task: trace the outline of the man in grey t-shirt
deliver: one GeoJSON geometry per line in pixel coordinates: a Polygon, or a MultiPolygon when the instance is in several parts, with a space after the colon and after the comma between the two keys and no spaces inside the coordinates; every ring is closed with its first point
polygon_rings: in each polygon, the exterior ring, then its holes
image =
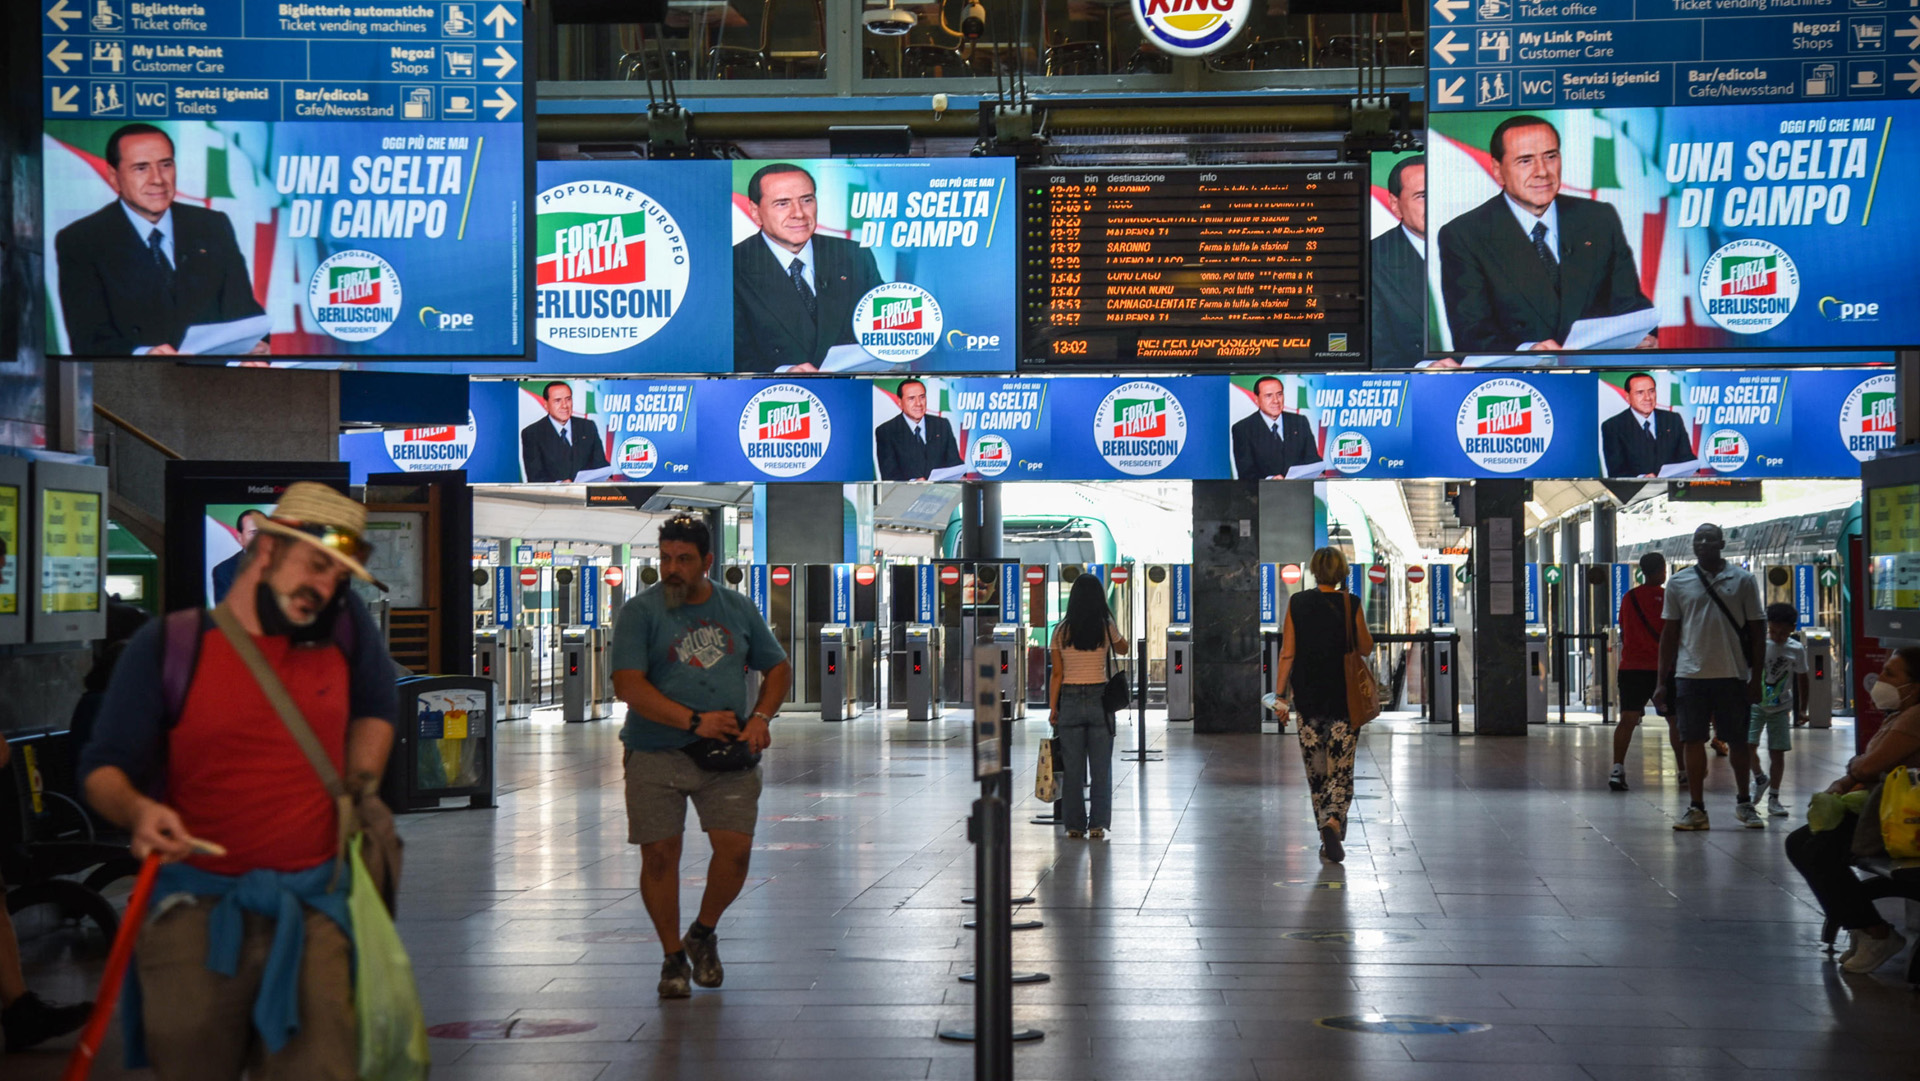
{"type": "Polygon", "coordinates": [[[1724,535],[1719,525],[1699,525],[1691,541],[1697,564],[1670,577],[1664,596],[1659,668],[1661,701],[1672,704],[1684,752],[1691,803],[1675,830],[1706,830],[1708,822],[1703,800],[1707,742],[1716,736],[1727,744],[1738,787],[1736,821],[1748,828],[1765,828],[1750,798],[1751,752],[1747,741],[1750,704],[1761,701],[1761,672],[1765,650],[1765,613],[1755,577],[1723,559],[1724,535]]]}
{"type": "Polygon", "coordinates": [[[629,841],[642,847],[641,895],[666,955],[658,991],[662,998],[687,998],[689,977],[701,987],[719,987],[723,979],[714,927],[746,882],[760,791],[759,753],[772,743],[768,726],[791,685],[791,664],[748,597],[713,585],[710,535],[705,523],[684,514],[668,520],[659,531],[659,583],[621,606],[610,652],[615,692],[629,708],[622,734],[629,841]],[[699,915],[684,937],[679,932],[679,880],[686,805],[691,799],[714,849],[699,915]],[[717,744],[744,743],[753,758],[719,762],[706,753],[717,744]],[[764,673],[757,700],[746,718],[748,668],[764,673]]]}

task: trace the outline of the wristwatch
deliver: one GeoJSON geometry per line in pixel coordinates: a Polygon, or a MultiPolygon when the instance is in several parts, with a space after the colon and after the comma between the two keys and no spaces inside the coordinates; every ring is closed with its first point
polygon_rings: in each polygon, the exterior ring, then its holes
{"type": "Polygon", "coordinates": [[[749,721],[757,718],[762,719],[769,723],[774,719],[774,714],[770,714],[763,711],[756,710],[748,716],[749,721]]]}

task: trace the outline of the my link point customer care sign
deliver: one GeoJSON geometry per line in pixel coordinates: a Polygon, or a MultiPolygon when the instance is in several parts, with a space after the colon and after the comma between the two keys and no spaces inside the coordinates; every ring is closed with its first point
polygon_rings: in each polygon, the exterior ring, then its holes
{"type": "Polygon", "coordinates": [[[948,160],[541,163],[534,210],[539,372],[910,372],[1012,370],[1016,348],[1017,242],[1011,162],[991,159],[948,160]]]}
{"type": "Polygon", "coordinates": [[[530,104],[523,41],[527,13],[521,0],[349,0],[291,3],[274,0],[33,0],[40,8],[46,230],[53,238],[46,277],[50,353],[91,357],[177,354],[330,358],[428,357],[525,358],[529,333],[525,282],[527,160],[523,124],[530,104]]]}

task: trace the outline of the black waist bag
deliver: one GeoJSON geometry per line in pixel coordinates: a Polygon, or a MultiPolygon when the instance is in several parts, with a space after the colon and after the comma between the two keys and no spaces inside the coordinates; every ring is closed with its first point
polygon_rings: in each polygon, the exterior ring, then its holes
{"type": "Polygon", "coordinates": [[[760,754],[751,751],[747,742],[743,740],[726,740],[714,738],[700,738],[682,749],[700,769],[711,772],[736,772],[754,768],[760,761],[760,754]]]}

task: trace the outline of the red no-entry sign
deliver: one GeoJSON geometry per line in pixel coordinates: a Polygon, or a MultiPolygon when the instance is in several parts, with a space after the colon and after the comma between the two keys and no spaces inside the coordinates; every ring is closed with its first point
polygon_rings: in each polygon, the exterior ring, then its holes
{"type": "Polygon", "coordinates": [[[1033,584],[1045,583],[1047,576],[1047,571],[1045,566],[1028,566],[1024,573],[1026,581],[1033,584]]]}
{"type": "Polygon", "coordinates": [[[791,580],[791,571],[789,567],[783,566],[775,566],[770,569],[770,580],[773,585],[785,587],[791,580]]]}
{"type": "Polygon", "coordinates": [[[1302,579],[1302,568],[1297,564],[1287,564],[1281,568],[1280,575],[1281,579],[1286,585],[1291,586],[1299,584],[1302,579]]]}
{"type": "Polygon", "coordinates": [[[872,585],[876,579],[877,573],[876,568],[870,565],[860,565],[855,568],[854,576],[857,583],[862,586],[872,585]]]}
{"type": "Polygon", "coordinates": [[[521,585],[530,587],[536,585],[539,580],[539,573],[537,569],[530,567],[520,570],[518,577],[521,585]]]}
{"type": "Polygon", "coordinates": [[[1375,565],[1369,568],[1367,575],[1370,582],[1374,584],[1382,584],[1386,582],[1388,578],[1388,568],[1384,565],[1375,565]]]}
{"type": "Polygon", "coordinates": [[[943,585],[951,586],[959,584],[961,576],[958,566],[949,565],[941,568],[940,573],[940,580],[943,585]]]}
{"type": "Polygon", "coordinates": [[[1426,571],[1424,567],[1417,565],[1410,565],[1405,572],[1407,580],[1411,583],[1417,584],[1423,582],[1426,577],[1426,571]]]}
{"type": "Polygon", "coordinates": [[[624,580],[624,570],[618,566],[608,566],[603,573],[604,579],[609,586],[620,586],[624,580]]]}
{"type": "Polygon", "coordinates": [[[1129,581],[1131,576],[1131,569],[1124,565],[1117,565],[1112,568],[1110,576],[1113,583],[1118,584],[1123,584],[1129,581]]]}

